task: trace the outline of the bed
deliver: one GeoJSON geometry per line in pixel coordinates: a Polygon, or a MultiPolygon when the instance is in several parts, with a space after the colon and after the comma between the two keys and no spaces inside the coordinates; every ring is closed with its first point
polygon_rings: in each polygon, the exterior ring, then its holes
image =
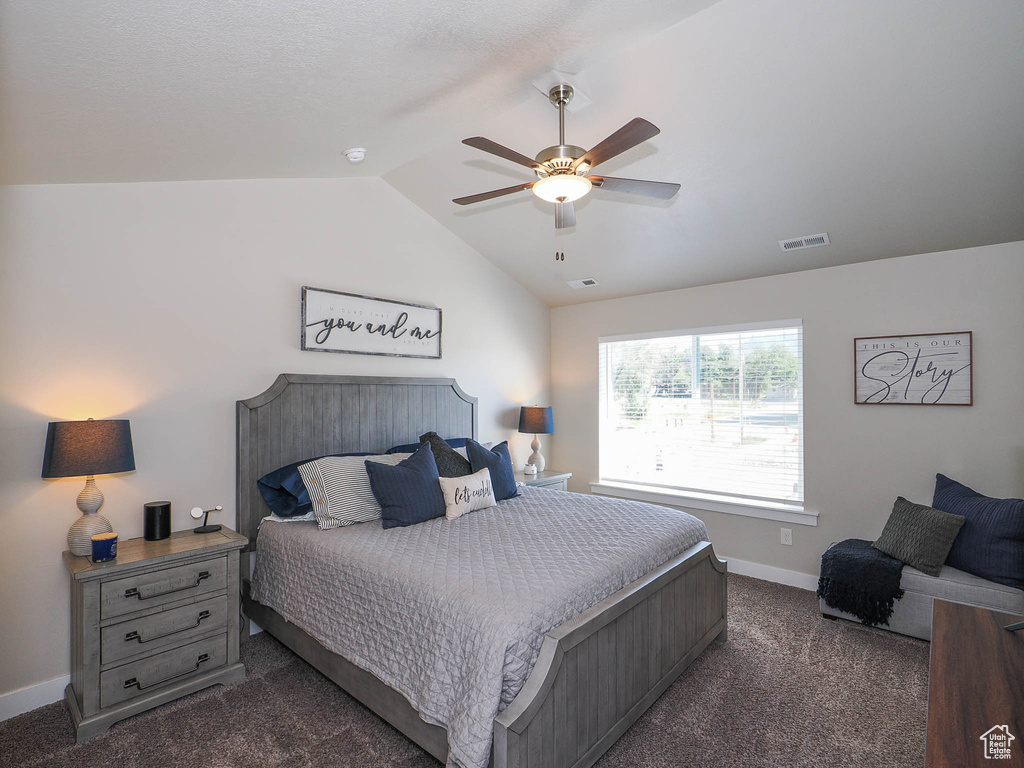
{"type": "MultiPolygon", "coordinates": [[[[726,639],[726,569],[707,541],[687,541],[684,550],[661,562],[657,551],[646,553],[651,570],[630,576],[627,583],[578,613],[566,614],[568,604],[556,606],[564,620],[539,635],[530,655],[532,661],[490,725],[490,764],[499,768],[565,768],[592,765],[660,695],[711,641],[726,639]]],[[[265,473],[301,458],[351,451],[383,451],[392,445],[415,442],[420,434],[431,430],[447,436],[477,436],[476,399],[465,394],[454,380],[282,374],[264,394],[238,402],[238,530],[249,538],[254,551],[260,521],[270,513],[256,487],[256,480],[265,473]]],[[[251,581],[242,583],[245,615],[441,761],[449,758],[449,734],[412,690],[399,694],[387,667],[375,667],[356,653],[334,652],[345,644],[281,608],[277,610],[254,598],[251,581]]],[[[564,507],[580,527],[588,525],[578,506],[588,502],[595,522],[611,519],[615,502],[556,491],[527,489],[520,500],[502,501],[532,527],[543,528],[543,505],[564,507]]],[[[270,546],[297,547],[304,538],[313,550],[330,538],[298,533],[304,524],[267,523],[275,535],[265,536],[267,571],[277,556],[270,546]]],[[[362,530],[338,531],[337,541],[378,541],[381,532],[367,522],[362,530]]],[[[432,529],[428,523],[397,530],[409,539],[442,535],[442,522],[432,529]]],[[[490,536],[492,526],[482,509],[462,530],[490,536]]],[[[272,592],[264,586],[265,601],[277,605],[272,592]]],[[[652,526],[663,524],[653,507],[652,526]]],[[[674,524],[665,509],[664,525],[674,524]]]]}

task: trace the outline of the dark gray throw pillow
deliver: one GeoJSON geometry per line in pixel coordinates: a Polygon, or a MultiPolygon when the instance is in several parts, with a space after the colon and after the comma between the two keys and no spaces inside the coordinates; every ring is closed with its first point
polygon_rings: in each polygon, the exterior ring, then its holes
{"type": "Polygon", "coordinates": [[[879,539],[872,544],[876,549],[913,567],[931,576],[938,576],[958,534],[965,521],[963,516],[951,514],[928,506],[913,503],[902,497],[898,497],[888,520],[879,539]]]}
{"type": "Polygon", "coordinates": [[[469,461],[459,453],[435,432],[429,432],[419,437],[421,443],[426,442],[430,444],[440,477],[460,477],[472,474],[472,469],[469,461]]]}

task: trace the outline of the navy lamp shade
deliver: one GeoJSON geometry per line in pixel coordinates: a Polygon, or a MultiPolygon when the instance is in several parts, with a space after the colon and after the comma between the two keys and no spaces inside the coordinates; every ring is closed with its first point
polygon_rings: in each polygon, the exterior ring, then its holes
{"type": "Polygon", "coordinates": [[[90,420],[85,421],[50,422],[48,426],[41,477],[45,478],[86,477],[86,485],[76,501],[83,514],[74,523],[68,533],[68,545],[73,554],[83,556],[91,554],[91,537],[96,534],[112,532],[112,525],[97,512],[105,500],[97,486],[93,475],[135,471],[135,462],[129,420],[90,420]]]}
{"type": "Polygon", "coordinates": [[[520,414],[518,432],[526,434],[550,434],[554,432],[552,407],[530,406],[522,406],[520,414]]]}
{"type": "Polygon", "coordinates": [[[535,467],[538,472],[544,470],[546,462],[540,451],[541,444],[537,435],[542,434],[550,434],[554,432],[553,412],[551,407],[531,406],[522,406],[520,414],[518,432],[526,434],[534,434],[534,439],[531,444],[533,452],[526,463],[535,467]]]}

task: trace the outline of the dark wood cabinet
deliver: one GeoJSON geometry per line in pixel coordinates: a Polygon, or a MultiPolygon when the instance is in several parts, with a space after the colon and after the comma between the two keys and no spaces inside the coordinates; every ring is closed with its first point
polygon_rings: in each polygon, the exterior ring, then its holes
{"type": "Polygon", "coordinates": [[[936,599],[934,605],[930,666],[926,762],[927,768],[967,768],[997,765],[1024,766],[1024,633],[1004,630],[1005,625],[1022,620],[1019,616],[936,599]]]}

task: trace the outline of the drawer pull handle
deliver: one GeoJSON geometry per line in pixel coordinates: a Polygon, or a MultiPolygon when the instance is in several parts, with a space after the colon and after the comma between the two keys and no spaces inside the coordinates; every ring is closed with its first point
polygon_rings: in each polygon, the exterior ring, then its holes
{"type": "Polygon", "coordinates": [[[137,588],[132,588],[125,591],[124,595],[125,599],[135,597],[140,600],[146,600],[195,588],[205,579],[210,577],[210,571],[202,571],[197,574],[195,584],[190,584],[182,587],[146,595],[142,595],[137,588]]]}
{"type": "Polygon", "coordinates": [[[134,687],[141,691],[157,686],[161,685],[177,678],[192,674],[200,668],[201,664],[209,660],[209,654],[205,654],[198,655],[194,668],[167,677],[155,682],[144,685],[138,681],[135,677],[125,680],[123,688],[128,689],[134,687]]]}
{"type": "Polygon", "coordinates": [[[143,644],[183,632],[199,627],[201,623],[204,619],[209,618],[211,614],[209,610],[204,610],[199,613],[195,624],[176,629],[157,635],[143,639],[140,635],[138,631],[132,631],[125,634],[125,642],[137,641],[138,643],[143,644]]]}

